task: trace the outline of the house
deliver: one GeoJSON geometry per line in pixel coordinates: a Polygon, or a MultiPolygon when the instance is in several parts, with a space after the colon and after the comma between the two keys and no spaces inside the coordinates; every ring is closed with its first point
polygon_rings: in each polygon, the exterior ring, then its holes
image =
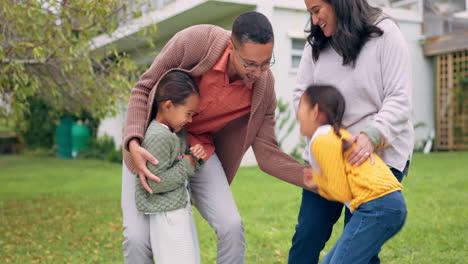
{"type": "Polygon", "coordinates": [[[434,66],[435,83],[434,87],[435,101],[435,140],[434,149],[439,150],[468,150],[468,13],[467,9],[468,5],[468,0],[465,0],[465,6],[460,0],[450,4],[438,5],[425,4],[424,9],[424,34],[426,38],[424,44],[424,52],[426,56],[433,58],[434,66]]]}
{"type": "MultiPolygon", "coordinates": [[[[150,65],[154,58],[155,50],[149,47],[144,40],[138,37],[138,33],[153,23],[157,25],[156,50],[160,50],[164,45],[176,32],[195,24],[213,24],[230,29],[234,19],[243,12],[256,10],[266,15],[272,23],[275,35],[275,44],[274,51],[276,62],[272,68],[276,81],[275,87],[278,98],[282,98],[284,102],[292,102],[292,91],[295,81],[296,73],[306,36],[304,29],[308,26],[309,16],[305,9],[303,0],[159,0],[149,1],[138,9],[142,15],[134,19],[123,19],[120,28],[111,36],[100,36],[94,40],[97,48],[113,43],[117,46],[119,50],[127,52],[140,65],[150,65]]],[[[414,123],[425,123],[424,129],[416,130],[418,140],[426,138],[430,131],[434,131],[434,85],[433,68],[431,59],[424,56],[422,25],[423,21],[422,8],[422,1],[383,1],[375,0],[370,2],[383,8],[384,12],[396,19],[407,42],[411,56],[413,80],[413,117],[414,123]]],[[[99,134],[106,133],[113,136],[117,144],[121,144],[122,133],[125,111],[120,115],[103,120],[99,129],[99,134]]],[[[285,151],[289,152],[297,143],[300,137],[297,126],[284,141],[285,151]]],[[[244,158],[242,165],[251,165],[256,163],[253,153],[249,151],[244,158]]]]}

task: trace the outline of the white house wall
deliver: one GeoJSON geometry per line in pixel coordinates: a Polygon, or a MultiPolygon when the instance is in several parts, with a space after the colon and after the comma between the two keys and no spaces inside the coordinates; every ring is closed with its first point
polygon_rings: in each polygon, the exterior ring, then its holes
{"type": "Polygon", "coordinates": [[[119,114],[119,115],[102,120],[98,128],[97,136],[100,137],[107,135],[112,137],[116,146],[116,148],[119,148],[122,144],[122,130],[124,123],[125,119],[123,114],[119,114]]]}
{"type": "Polygon", "coordinates": [[[434,72],[431,58],[425,57],[423,53],[421,27],[422,26],[418,23],[403,21],[399,21],[400,28],[407,42],[411,58],[412,72],[413,91],[412,95],[413,99],[413,113],[412,115],[414,124],[424,124],[424,126],[415,129],[417,141],[427,138],[432,130],[434,130],[434,79],[434,72]]]}

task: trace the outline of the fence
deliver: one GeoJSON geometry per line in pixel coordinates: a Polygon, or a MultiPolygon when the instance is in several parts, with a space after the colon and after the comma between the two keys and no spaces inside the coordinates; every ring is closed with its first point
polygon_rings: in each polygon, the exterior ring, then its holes
{"type": "Polygon", "coordinates": [[[468,150],[468,49],[464,50],[436,55],[436,143],[435,148],[438,150],[468,150]]]}

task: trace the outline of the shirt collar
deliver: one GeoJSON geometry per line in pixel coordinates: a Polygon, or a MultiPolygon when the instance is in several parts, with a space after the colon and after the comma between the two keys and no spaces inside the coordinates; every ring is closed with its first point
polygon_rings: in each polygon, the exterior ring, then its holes
{"type": "Polygon", "coordinates": [[[218,60],[213,67],[213,70],[219,71],[225,73],[226,73],[227,69],[227,65],[229,58],[230,51],[232,50],[228,45],[225,50],[221,56],[218,60]]]}
{"type": "MultiPolygon", "coordinates": [[[[225,50],[221,56],[215,64],[212,69],[223,73],[227,75],[227,65],[229,58],[230,52],[233,50],[228,45],[225,50]]],[[[253,84],[248,84],[250,85],[244,84],[242,80],[238,80],[234,82],[242,82],[242,84],[250,90],[252,90],[253,84]]]]}
{"type": "Polygon", "coordinates": [[[167,130],[174,134],[176,133],[173,131],[172,130],[170,127],[162,123],[155,121],[156,122],[167,129],[169,129],[167,130]]]}

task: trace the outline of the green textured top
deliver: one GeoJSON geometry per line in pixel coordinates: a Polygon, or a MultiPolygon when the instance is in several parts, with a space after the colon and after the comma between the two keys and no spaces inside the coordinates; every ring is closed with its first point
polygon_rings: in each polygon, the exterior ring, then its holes
{"type": "Polygon", "coordinates": [[[195,169],[191,164],[189,160],[185,158],[181,158],[182,153],[189,153],[185,130],[178,133],[173,133],[164,125],[153,120],[150,124],[146,132],[142,146],[159,160],[158,166],[147,161],[147,166],[150,171],[161,179],[160,183],[149,180],[148,183],[154,193],[150,194],[143,188],[137,176],[136,179],[136,190],[135,197],[136,205],[138,210],[147,213],[169,211],[185,207],[188,200],[185,184],[189,176],[193,175],[200,165],[197,161],[195,169]]]}

